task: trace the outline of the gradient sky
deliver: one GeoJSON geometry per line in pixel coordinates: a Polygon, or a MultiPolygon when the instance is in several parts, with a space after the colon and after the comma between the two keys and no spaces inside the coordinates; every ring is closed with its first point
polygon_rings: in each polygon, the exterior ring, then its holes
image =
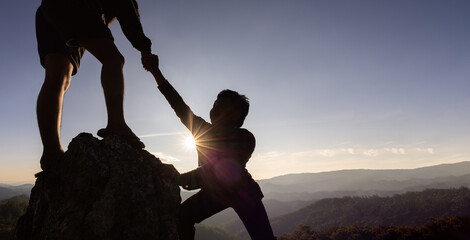
{"type": "MultiPolygon", "coordinates": [[[[210,109],[218,91],[230,88],[250,97],[251,108],[244,127],[253,132],[257,140],[257,147],[247,167],[256,180],[291,173],[364,168],[373,169],[396,168],[411,168],[470,160],[470,2],[465,0],[416,1],[404,0],[385,1],[313,0],[247,0],[231,1],[209,0],[192,1],[186,0],[140,0],[141,18],[145,32],[153,42],[153,52],[160,56],[162,71],[183,97],[196,114],[208,119],[210,109]]],[[[12,0],[0,2],[1,47],[0,64],[0,182],[16,184],[34,181],[33,173],[40,171],[39,162],[42,148],[35,116],[36,98],[43,81],[44,69],[40,66],[36,48],[34,16],[40,1],[12,0]]],[[[123,35],[116,21],[111,27],[116,44],[126,58],[125,74],[126,82],[125,115],[128,123],[147,145],[146,149],[185,172],[197,166],[196,153],[184,147],[183,142],[188,133],[157,89],[152,76],[141,68],[140,56],[123,35]]],[[[100,63],[87,52],[65,98],[62,132],[63,148],[80,132],[95,133],[106,124],[105,104],[99,79],[100,63]]]]}

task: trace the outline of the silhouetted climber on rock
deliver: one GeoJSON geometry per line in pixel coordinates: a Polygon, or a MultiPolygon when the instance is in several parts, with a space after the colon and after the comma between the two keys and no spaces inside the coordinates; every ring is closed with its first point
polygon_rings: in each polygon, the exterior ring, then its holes
{"type": "Polygon", "coordinates": [[[60,130],[63,96],[69,86],[72,75],[76,74],[83,55],[86,49],[102,63],[101,80],[106,102],[108,119],[106,128],[100,130],[97,134],[103,137],[113,133],[125,137],[135,148],[144,148],[144,145],[128,126],[125,121],[123,112],[124,82],[123,72],[124,58],[115,45],[113,37],[108,27],[114,19],[118,20],[125,35],[136,49],[140,51],[143,61],[151,56],[151,42],[144,34],[138,12],[138,7],[135,0],[42,0],[36,14],[36,28],[38,48],[41,64],[45,69],[45,79],[37,100],[37,116],[40,133],[44,148],[41,160],[41,168],[47,172],[54,172],[54,164],[64,153],[60,140],[60,130]]]}
{"type": "Polygon", "coordinates": [[[195,229],[193,225],[229,207],[233,208],[240,217],[252,239],[260,240],[275,239],[262,201],[263,195],[259,186],[253,179],[245,167],[255,148],[255,139],[252,133],[245,129],[241,128],[249,109],[249,103],[246,97],[231,90],[224,90],[219,93],[210,112],[211,124],[194,114],[177,92],[164,77],[158,67],[158,57],[154,55],[154,61],[144,61],[144,68],[153,74],[160,90],[185,126],[190,130],[195,140],[198,154],[199,168],[181,175],[171,164],[166,171],[172,170],[179,184],[186,189],[201,189],[200,191],[182,203],[180,210],[181,216],[181,227],[180,236],[182,240],[194,239],[195,229]]]}

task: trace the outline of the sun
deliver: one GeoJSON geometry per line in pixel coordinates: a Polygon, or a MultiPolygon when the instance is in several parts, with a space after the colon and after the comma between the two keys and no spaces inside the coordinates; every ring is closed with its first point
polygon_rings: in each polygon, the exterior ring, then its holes
{"type": "Polygon", "coordinates": [[[185,137],[184,141],[184,145],[186,149],[191,150],[196,150],[196,146],[194,138],[192,136],[189,136],[185,137]]]}

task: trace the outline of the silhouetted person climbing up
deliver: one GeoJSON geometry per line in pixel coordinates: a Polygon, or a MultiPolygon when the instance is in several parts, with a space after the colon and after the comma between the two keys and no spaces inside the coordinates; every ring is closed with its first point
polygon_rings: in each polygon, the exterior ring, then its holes
{"type": "Polygon", "coordinates": [[[224,90],[219,93],[210,112],[211,124],[194,114],[177,92],[164,77],[158,67],[158,57],[154,55],[154,64],[149,61],[144,63],[144,68],[153,74],[160,90],[185,126],[191,131],[196,143],[199,167],[192,171],[180,175],[172,165],[163,170],[173,174],[181,186],[186,189],[201,189],[200,191],[182,203],[180,210],[181,214],[181,240],[194,239],[195,229],[193,225],[229,207],[233,208],[240,217],[252,239],[259,240],[275,239],[262,201],[263,195],[258,185],[253,179],[245,167],[255,148],[255,139],[252,133],[245,129],[241,128],[249,109],[249,103],[246,97],[231,90],[224,90]]]}
{"type": "Polygon", "coordinates": [[[144,148],[145,146],[126,124],[123,111],[124,85],[123,69],[124,63],[124,58],[115,45],[113,37],[108,27],[114,19],[118,20],[125,35],[136,49],[141,52],[143,62],[151,56],[151,42],[144,34],[139,17],[137,4],[135,0],[43,0],[36,13],[36,29],[38,48],[41,64],[45,69],[45,79],[37,100],[37,116],[40,133],[44,148],[41,160],[41,167],[45,172],[52,171],[55,163],[64,152],[60,140],[60,130],[63,96],[69,86],[72,75],[76,74],[83,55],[86,49],[102,63],[101,76],[101,81],[104,92],[107,110],[108,120],[106,128],[100,130],[97,134],[103,137],[113,133],[126,137],[128,142],[137,148],[144,148]]]}

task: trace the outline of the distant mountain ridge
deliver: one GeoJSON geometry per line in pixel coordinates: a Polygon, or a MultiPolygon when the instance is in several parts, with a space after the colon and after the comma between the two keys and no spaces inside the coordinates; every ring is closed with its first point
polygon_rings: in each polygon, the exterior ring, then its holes
{"type": "MultiPolygon", "coordinates": [[[[386,197],[409,192],[418,192],[427,189],[445,189],[465,187],[470,187],[470,162],[461,162],[453,164],[445,164],[429,167],[406,170],[399,169],[395,170],[342,170],[329,172],[313,173],[291,174],[257,181],[260,185],[265,196],[263,200],[270,219],[299,210],[322,199],[331,198],[339,198],[347,196],[375,196],[386,197]]],[[[228,209],[204,221],[203,224],[220,227],[239,236],[246,236],[246,232],[234,210],[228,209]]]]}
{"type": "MultiPolygon", "coordinates": [[[[418,191],[430,188],[449,188],[470,187],[470,161],[449,164],[442,164],[433,166],[411,169],[374,170],[370,169],[342,170],[314,173],[304,173],[283,175],[268,179],[257,180],[261,187],[265,196],[265,200],[270,199],[287,202],[292,201],[307,201],[315,199],[320,199],[332,197],[373,195],[385,196],[412,191],[418,191]]],[[[23,194],[29,195],[33,184],[27,184],[14,186],[0,183],[0,200],[23,194]]],[[[183,194],[183,200],[192,194],[183,194]]]]}
{"type": "Polygon", "coordinates": [[[276,234],[294,231],[299,224],[305,224],[310,226],[315,229],[321,229],[334,226],[349,226],[353,225],[366,226],[382,225],[387,226],[398,226],[403,225],[416,226],[424,224],[434,218],[459,216],[466,217],[470,216],[470,189],[462,187],[458,189],[430,189],[419,192],[410,192],[390,197],[380,197],[376,196],[366,197],[351,197],[323,199],[312,204],[295,212],[272,219],[271,223],[276,234]]]}
{"type": "Polygon", "coordinates": [[[25,184],[17,186],[10,185],[6,184],[0,184],[0,200],[8,199],[9,198],[20,195],[28,195],[29,197],[32,188],[33,186],[33,184],[25,184]]]}
{"type": "MultiPolygon", "coordinates": [[[[276,177],[269,179],[258,180],[265,196],[264,201],[269,217],[273,219],[285,214],[289,214],[325,198],[339,198],[347,196],[373,196],[385,197],[408,192],[416,192],[428,189],[444,189],[465,187],[470,188],[470,161],[451,164],[443,164],[434,166],[412,169],[374,170],[369,169],[341,170],[327,172],[291,174],[276,177]]],[[[244,229],[234,211],[229,209],[206,220],[202,223],[210,226],[217,226],[239,236],[244,236],[244,229]]],[[[29,195],[33,184],[14,186],[0,183],[0,200],[23,194],[29,195]]],[[[188,198],[192,193],[183,192],[182,199],[188,198]]]]}
{"type": "MultiPolygon", "coordinates": [[[[417,226],[425,224],[433,219],[445,217],[470,217],[470,189],[462,187],[457,189],[429,189],[417,192],[409,192],[402,194],[398,194],[388,197],[371,196],[357,197],[327,198],[313,202],[307,206],[293,212],[270,219],[275,235],[292,232],[297,229],[300,225],[306,225],[315,230],[327,229],[331,227],[360,226],[417,226]]],[[[237,239],[248,239],[248,234],[241,223],[233,222],[224,226],[220,226],[226,231],[237,235],[237,239]]],[[[354,239],[352,238],[333,238],[336,239],[354,239]]],[[[301,238],[304,239],[317,239],[315,238],[301,238]]]]}
{"type": "Polygon", "coordinates": [[[379,195],[383,196],[410,191],[418,191],[430,188],[449,188],[470,187],[470,161],[451,164],[444,164],[428,167],[412,169],[372,170],[361,169],[353,170],[343,170],[315,173],[310,173],[290,174],[258,181],[262,189],[266,199],[275,199],[283,201],[318,199],[329,197],[372,195],[379,195]],[[344,195],[332,194],[333,192],[338,193],[344,192],[344,195]]]}

